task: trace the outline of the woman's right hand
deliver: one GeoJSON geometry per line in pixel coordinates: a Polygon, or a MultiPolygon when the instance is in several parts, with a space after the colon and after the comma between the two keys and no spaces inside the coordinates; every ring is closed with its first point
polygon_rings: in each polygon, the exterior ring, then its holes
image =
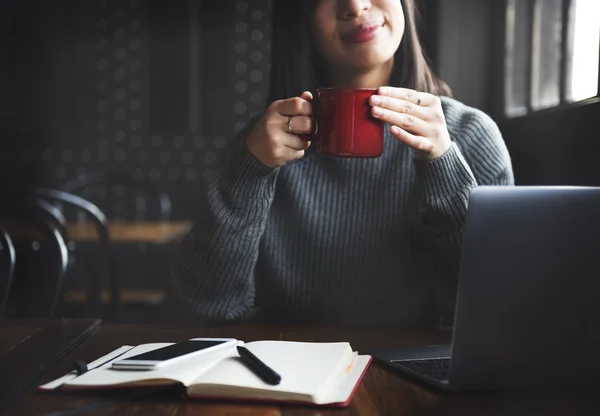
{"type": "Polygon", "coordinates": [[[310,92],[306,91],[299,96],[277,101],[271,103],[246,139],[246,146],[255,158],[268,167],[275,168],[283,165],[290,161],[302,158],[306,149],[310,146],[311,142],[301,137],[301,135],[309,135],[314,132],[315,126],[312,116],[312,105],[310,101],[313,97],[310,92]]]}

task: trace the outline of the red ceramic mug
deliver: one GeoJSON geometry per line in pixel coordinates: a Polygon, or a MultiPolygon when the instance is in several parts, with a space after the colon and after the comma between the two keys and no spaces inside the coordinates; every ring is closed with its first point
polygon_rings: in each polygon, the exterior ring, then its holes
{"type": "Polygon", "coordinates": [[[319,153],[329,156],[356,158],[364,158],[379,157],[383,153],[384,131],[384,123],[372,116],[369,98],[376,93],[377,89],[357,88],[321,88],[317,90],[318,95],[316,100],[313,100],[318,126],[317,136],[310,139],[316,140],[319,153]]]}

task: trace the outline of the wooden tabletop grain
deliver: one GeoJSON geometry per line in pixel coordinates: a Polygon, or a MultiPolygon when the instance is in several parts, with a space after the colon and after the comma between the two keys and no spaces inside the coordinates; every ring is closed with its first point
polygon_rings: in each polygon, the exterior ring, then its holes
{"type": "MultiPolygon", "coordinates": [[[[110,239],[112,242],[125,243],[143,243],[164,244],[178,241],[186,235],[192,227],[192,223],[188,221],[174,221],[170,222],[152,221],[109,221],[108,226],[110,239]]],[[[68,228],[69,238],[76,242],[86,242],[98,240],[96,229],[93,224],[75,222],[69,224],[68,228]]]]}
{"type": "MultiPolygon", "coordinates": [[[[268,416],[390,415],[595,415],[600,414],[600,406],[595,392],[503,392],[468,394],[445,393],[387,369],[374,362],[367,372],[349,406],[343,409],[334,409],[306,406],[199,400],[186,400],[173,393],[156,393],[151,395],[126,397],[122,394],[64,393],[30,391],[19,399],[8,414],[21,415],[49,415],[76,409],[87,415],[184,415],[245,416],[249,415],[268,416]]],[[[379,347],[408,346],[446,342],[450,337],[449,331],[434,331],[340,328],[320,328],[253,326],[233,326],[213,328],[197,328],[177,326],[139,325],[107,325],[75,350],[40,381],[49,381],[70,371],[75,359],[92,360],[122,345],[133,345],[149,342],[174,342],[195,337],[233,337],[246,341],[265,339],[308,341],[349,341],[355,350],[379,347]]]]}

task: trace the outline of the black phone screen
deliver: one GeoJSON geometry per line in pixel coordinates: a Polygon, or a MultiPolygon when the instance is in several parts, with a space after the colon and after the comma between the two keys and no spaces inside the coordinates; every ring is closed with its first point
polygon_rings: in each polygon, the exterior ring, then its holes
{"type": "Polygon", "coordinates": [[[201,350],[224,343],[226,341],[190,341],[188,340],[148,352],[126,358],[125,360],[156,361],[163,361],[201,350]]]}

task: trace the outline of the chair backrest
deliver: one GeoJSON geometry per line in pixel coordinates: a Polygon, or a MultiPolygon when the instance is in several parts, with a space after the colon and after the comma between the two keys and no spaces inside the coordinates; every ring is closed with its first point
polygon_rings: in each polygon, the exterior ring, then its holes
{"type": "MultiPolygon", "coordinates": [[[[119,301],[119,289],[116,278],[111,272],[109,248],[110,240],[107,218],[99,207],[87,200],[77,195],[55,189],[41,188],[37,188],[34,193],[39,197],[55,204],[54,207],[60,210],[61,214],[66,217],[62,205],[68,205],[84,213],[96,230],[98,239],[98,249],[96,252],[100,260],[99,265],[100,269],[93,279],[89,283],[90,303],[93,313],[97,313],[100,308],[100,293],[102,282],[109,282],[111,290],[111,300],[113,309],[116,309],[119,301]]],[[[67,237],[68,239],[68,225],[67,228],[67,237]]]]}
{"type": "Polygon", "coordinates": [[[4,316],[5,310],[13,280],[16,258],[14,245],[8,231],[2,227],[0,227],[0,317],[4,316]]]}
{"type": "Polygon", "coordinates": [[[109,219],[159,220],[164,221],[169,220],[172,210],[170,197],[167,193],[159,189],[155,183],[135,180],[130,171],[102,171],[98,172],[85,173],[63,184],[60,189],[68,193],[80,195],[99,206],[109,219]]]}
{"type": "Polygon", "coordinates": [[[10,229],[15,248],[16,258],[12,285],[9,296],[9,301],[14,305],[14,315],[21,317],[52,317],[57,306],[68,265],[68,252],[65,239],[62,233],[64,219],[57,215],[57,209],[41,199],[33,197],[27,197],[20,201],[6,204],[2,206],[6,227],[10,229]]]}

